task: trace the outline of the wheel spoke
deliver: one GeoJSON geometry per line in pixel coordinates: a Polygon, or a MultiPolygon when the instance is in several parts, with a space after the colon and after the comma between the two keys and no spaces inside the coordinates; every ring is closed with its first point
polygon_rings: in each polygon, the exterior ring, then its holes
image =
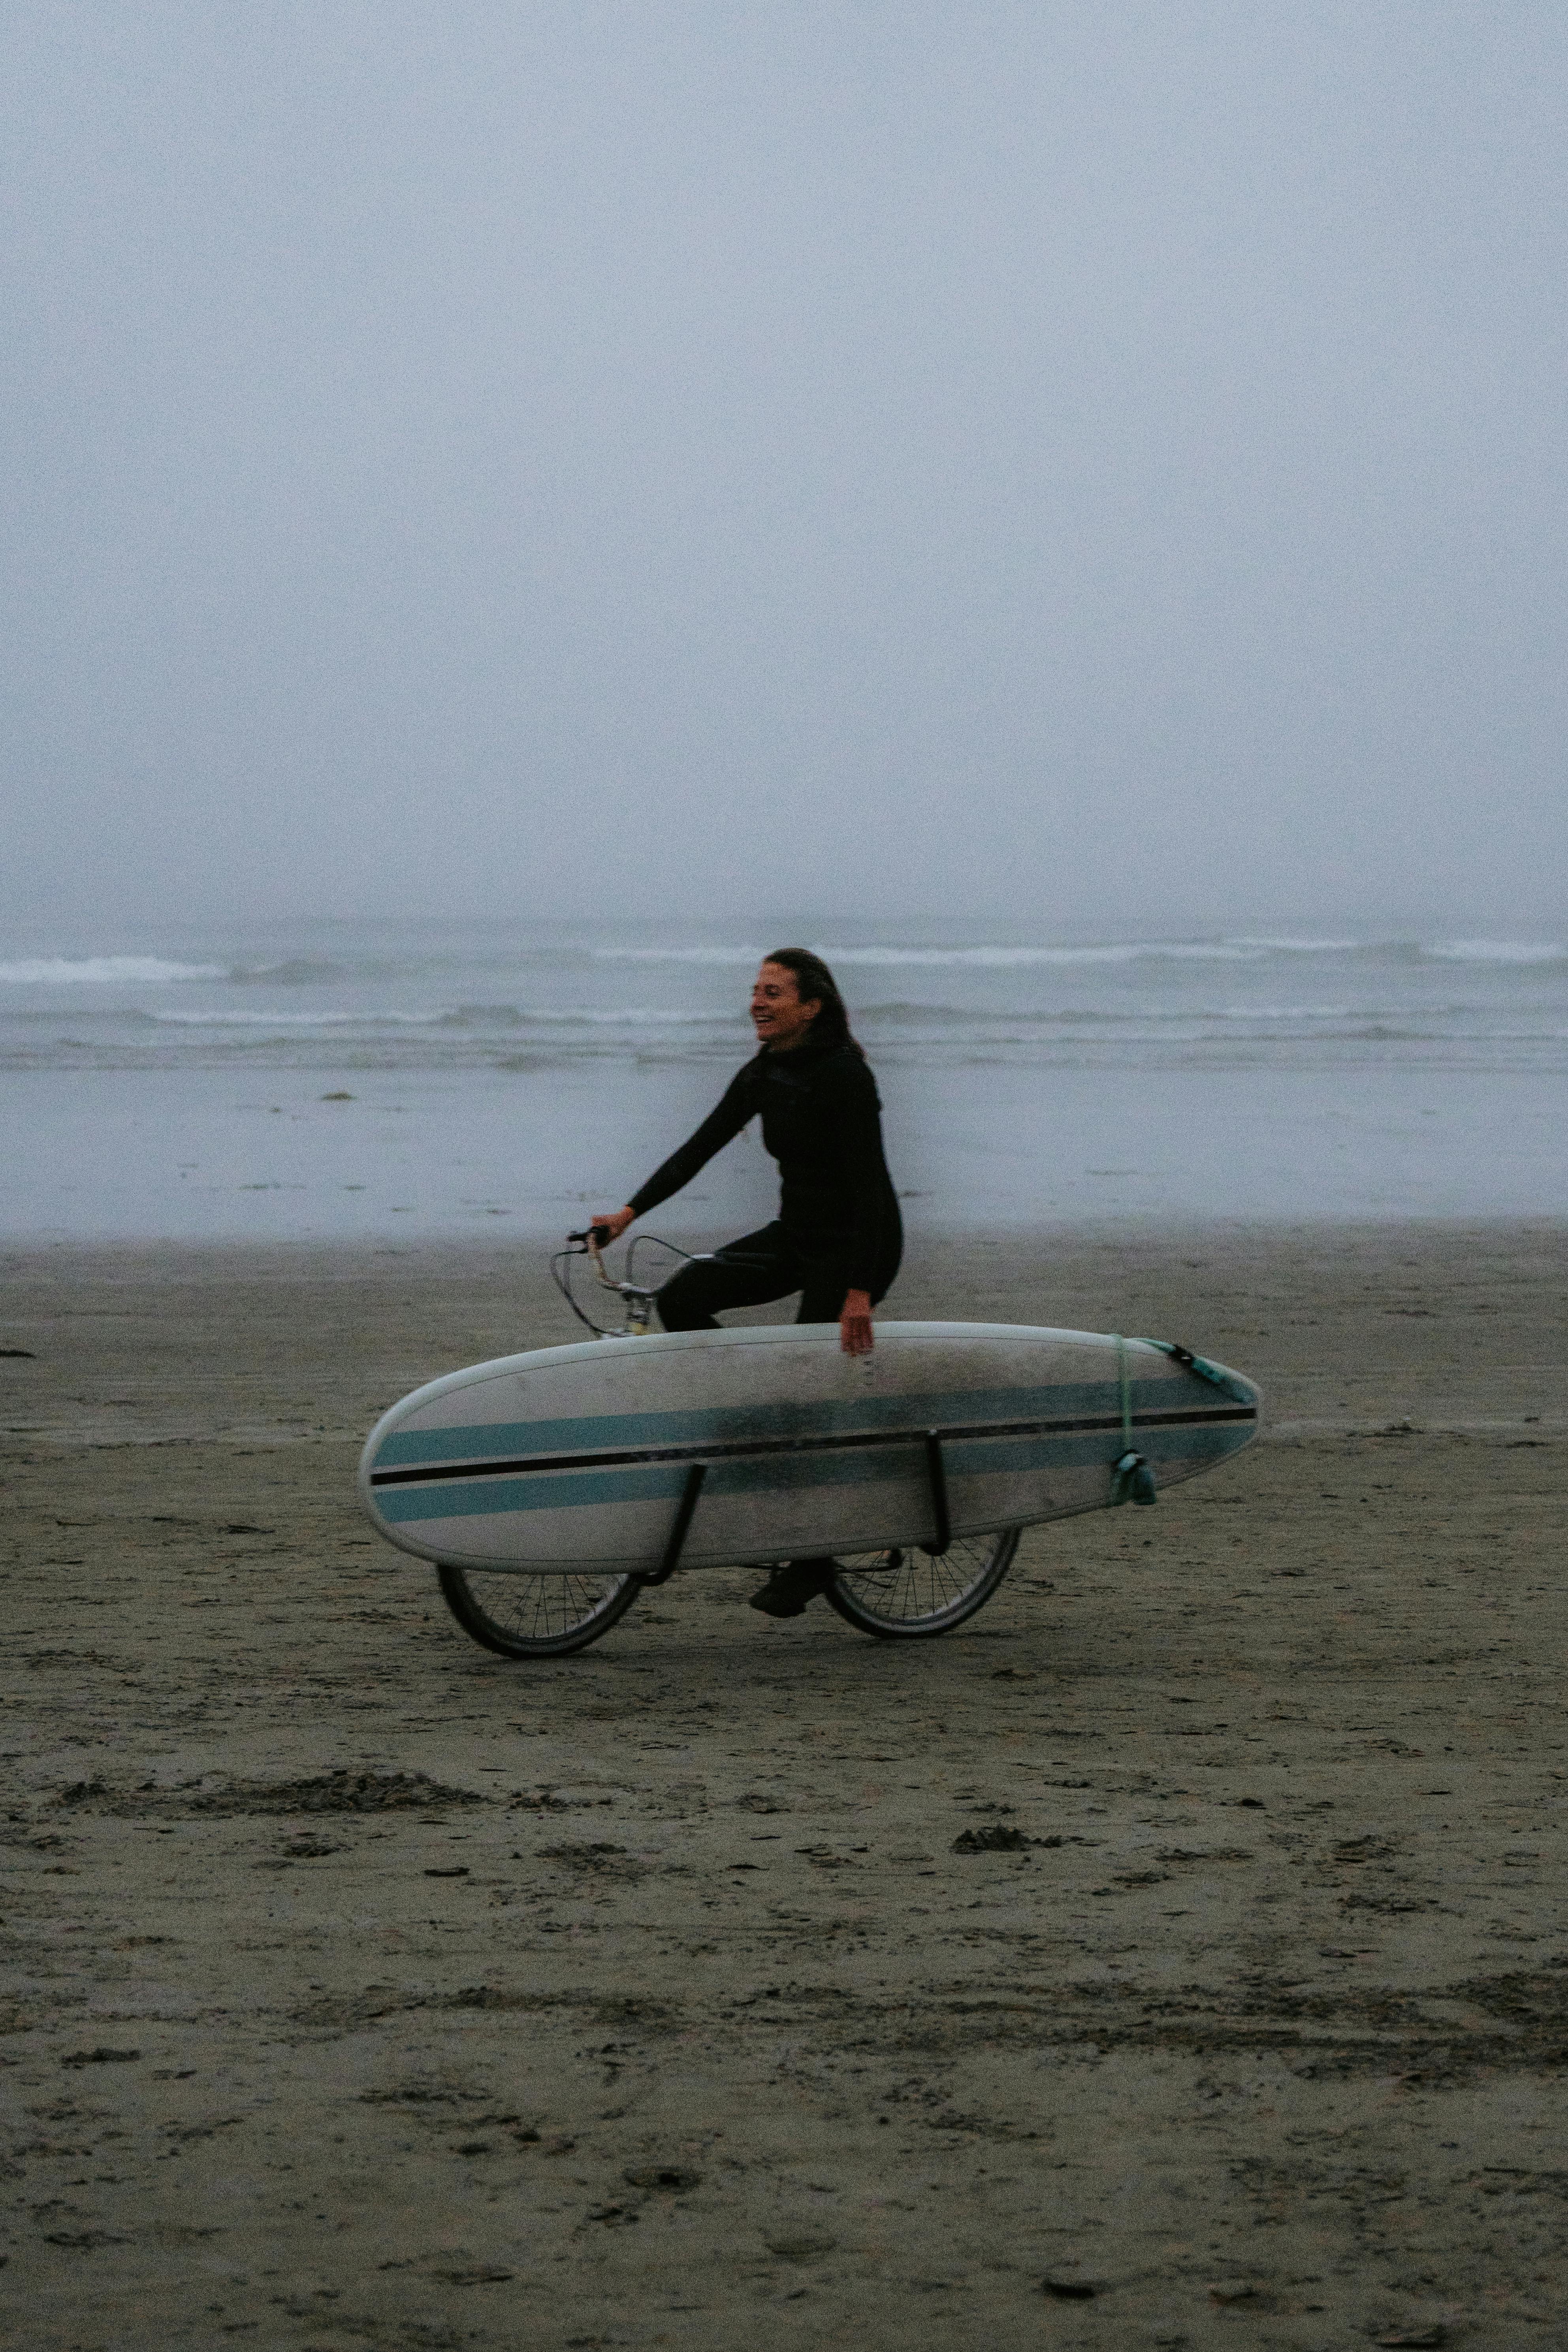
{"type": "Polygon", "coordinates": [[[616,1622],[636,1597],[640,1580],[628,1576],[588,1573],[533,1574],[445,1569],[439,1572],[443,1593],[463,1629],[488,1648],[516,1657],[563,1654],[587,1645],[616,1622]]]}
{"type": "Polygon", "coordinates": [[[956,1539],[944,1553],[936,1556],[915,1548],[839,1557],[834,1591],[829,1596],[841,1614],[863,1630],[889,1636],[916,1636],[943,1632],[972,1615],[995,1590],[1012,1561],[1017,1540],[1016,1529],[956,1539]]]}

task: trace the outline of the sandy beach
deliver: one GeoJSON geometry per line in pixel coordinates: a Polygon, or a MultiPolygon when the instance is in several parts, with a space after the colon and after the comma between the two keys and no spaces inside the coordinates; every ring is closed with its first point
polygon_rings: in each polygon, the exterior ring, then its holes
{"type": "Polygon", "coordinates": [[[14,2341],[57,2352],[253,2343],[290,2352],[643,2345],[1109,2347],[1562,2344],[1568,2297],[1561,2084],[1568,2047],[1563,1547],[1568,1227],[1392,1224],[921,1241],[888,1311],[1121,1329],[1184,1340],[1262,1382],[1268,1423],[1255,1449],[1160,1503],[1032,1531],[996,1600],[949,1640],[876,1644],[820,1607],[785,1625],[746,1610],[747,1575],[678,1579],[579,1659],[513,1665],[470,1644],[418,1566],[375,1539],[357,1511],[352,1474],[367,1425],[400,1392],[446,1369],[574,1335],[533,1249],[58,1249],[5,1256],[0,1318],[5,1503],[5,2296],[14,2341]],[[985,1826],[1020,1832],[1015,1851],[955,1850],[985,1826]]]}

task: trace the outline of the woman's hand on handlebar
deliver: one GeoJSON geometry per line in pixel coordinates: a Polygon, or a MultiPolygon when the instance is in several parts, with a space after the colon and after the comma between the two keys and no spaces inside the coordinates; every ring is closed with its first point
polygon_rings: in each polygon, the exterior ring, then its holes
{"type": "Polygon", "coordinates": [[[873,1351],[872,1304],[868,1293],[862,1289],[850,1289],[846,1296],[839,1320],[842,1350],[853,1357],[873,1351]]]}
{"type": "Polygon", "coordinates": [[[636,1213],[627,1205],[610,1213],[595,1213],[589,1222],[588,1231],[604,1235],[598,1245],[604,1247],[618,1239],[634,1221],[636,1213]]]}

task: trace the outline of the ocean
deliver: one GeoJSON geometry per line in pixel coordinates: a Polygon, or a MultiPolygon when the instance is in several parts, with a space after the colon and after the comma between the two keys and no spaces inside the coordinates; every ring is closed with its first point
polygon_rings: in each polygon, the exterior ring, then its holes
{"type": "MultiPolygon", "coordinates": [[[[0,1230],[11,1243],[146,1238],[408,1241],[418,1235],[551,1235],[622,1201],[694,1124],[751,1048],[747,986],[761,951],[791,940],[820,949],[837,971],[884,1097],[889,1161],[914,1228],[1568,1214],[1568,947],[1553,940],[1267,935],[1077,940],[996,928],[801,921],[773,925],[297,923],[233,937],[163,933],[89,949],[0,943],[0,1107],[8,1145],[0,1230]]],[[[773,1212],[772,1164],[748,1133],[649,1223],[677,1238],[744,1229],[773,1212]]]]}

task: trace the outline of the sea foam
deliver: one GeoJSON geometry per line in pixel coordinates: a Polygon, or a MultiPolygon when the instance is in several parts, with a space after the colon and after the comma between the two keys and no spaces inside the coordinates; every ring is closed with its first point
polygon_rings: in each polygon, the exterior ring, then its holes
{"type": "Polygon", "coordinates": [[[211,964],[190,964],[153,957],[107,955],[78,959],[33,957],[0,961],[0,984],[34,985],[84,984],[111,985],[167,984],[226,977],[225,966],[211,964]]]}

